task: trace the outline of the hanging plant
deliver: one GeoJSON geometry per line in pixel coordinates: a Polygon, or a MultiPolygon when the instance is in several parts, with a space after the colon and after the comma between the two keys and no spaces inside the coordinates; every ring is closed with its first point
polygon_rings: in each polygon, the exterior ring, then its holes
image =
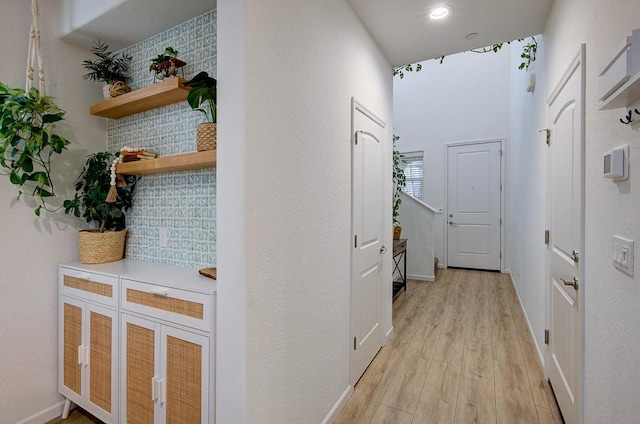
{"type": "Polygon", "coordinates": [[[52,97],[40,94],[38,89],[32,88],[28,91],[18,88],[11,88],[0,82],[0,165],[9,177],[10,182],[18,187],[18,199],[24,194],[31,196],[35,199],[37,205],[33,212],[40,217],[41,210],[56,211],[60,207],[50,207],[45,200],[55,196],[54,187],[51,175],[51,166],[52,156],[61,154],[69,143],[67,139],[55,133],[56,123],[64,119],[65,112],[57,106],[52,97]]]}

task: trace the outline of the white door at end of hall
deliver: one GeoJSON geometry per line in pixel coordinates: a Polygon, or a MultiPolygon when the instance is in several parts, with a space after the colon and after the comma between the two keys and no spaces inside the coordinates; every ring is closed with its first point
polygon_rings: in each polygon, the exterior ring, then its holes
{"type": "Polygon", "coordinates": [[[447,151],[447,266],[476,269],[493,270],[500,270],[501,244],[501,141],[483,143],[448,146],[447,151]]]}
{"type": "Polygon", "coordinates": [[[580,310],[581,306],[580,290],[584,290],[580,277],[580,247],[583,243],[584,225],[583,196],[584,188],[583,165],[583,132],[584,112],[582,102],[584,94],[583,78],[584,56],[584,47],[574,61],[549,102],[550,135],[549,158],[550,177],[548,209],[550,238],[549,248],[550,266],[548,278],[550,296],[549,313],[549,378],[565,422],[569,424],[579,423],[580,370],[582,358],[580,338],[581,328],[580,310]]]}
{"type": "Polygon", "coordinates": [[[387,289],[391,292],[391,277],[385,286],[383,260],[386,249],[384,242],[385,227],[390,227],[391,223],[385,224],[385,211],[389,211],[389,204],[385,200],[385,186],[386,168],[385,153],[389,146],[386,140],[386,124],[354,100],[353,110],[352,165],[352,233],[351,317],[351,384],[356,383],[382,346],[384,334],[382,324],[383,314],[382,304],[383,290],[387,289]]]}

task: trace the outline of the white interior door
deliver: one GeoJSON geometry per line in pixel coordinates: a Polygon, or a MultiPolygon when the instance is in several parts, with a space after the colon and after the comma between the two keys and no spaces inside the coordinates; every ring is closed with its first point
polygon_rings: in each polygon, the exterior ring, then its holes
{"type": "Polygon", "coordinates": [[[549,99],[550,141],[550,183],[549,192],[550,242],[549,246],[550,262],[550,303],[549,378],[566,424],[579,423],[579,399],[581,363],[580,318],[581,303],[579,294],[581,277],[579,255],[583,241],[584,228],[583,213],[583,130],[584,126],[583,91],[583,49],[549,99]]]}
{"type": "MultiPolygon", "coordinates": [[[[385,210],[391,207],[385,203],[384,189],[385,185],[385,151],[388,146],[385,134],[385,124],[362,106],[353,101],[352,171],[352,244],[351,311],[352,346],[351,365],[351,383],[355,384],[383,344],[382,311],[383,270],[382,261],[386,249],[384,246],[385,210]]],[[[391,280],[387,286],[391,291],[391,280]]]]}
{"type": "Polygon", "coordinates": [[[501,236],[501,141],[483,143],[447,146],[447,162],[447,266],[456,267],[491,270],[500,270],[501,236]]]}

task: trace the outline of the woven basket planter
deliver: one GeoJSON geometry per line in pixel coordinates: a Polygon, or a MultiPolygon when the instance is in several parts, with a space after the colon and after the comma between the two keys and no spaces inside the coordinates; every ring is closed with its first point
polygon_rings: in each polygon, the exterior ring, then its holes
{"type": "Polygon", "coordinates": [[[206,123],[202,123],[197,126],[197,151],[203,151],[212,150],[216,149],[217,135],[217,124],[208,122],[206,123]]]}
{"type": "Polygon", "coordinates": [[[81,263],[86,264],[94,264],[111,262],[119,260],[123,258],[124,254],[125,241],[127,230],[101,232],[97,230],[82,230],[78,232],[79,250],[81,263]]]}

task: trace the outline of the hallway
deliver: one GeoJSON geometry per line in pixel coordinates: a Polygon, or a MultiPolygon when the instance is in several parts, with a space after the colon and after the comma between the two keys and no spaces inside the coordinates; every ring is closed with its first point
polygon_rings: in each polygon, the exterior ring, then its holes
{"type": "Polygon", "coordinates": [[[436,282],[408,281],[407,292],[399,294],[393,305],[394,336],[379,352],[356,386],[354,393],[337,419],[336,424],[405,424],[490,423],[505,424],[528,423],[562,423],[553,395],[544,379],[535,346],[529,333],[526,321],[509,276],[504,274],[465,270],[439,269],[436,282]]]}

